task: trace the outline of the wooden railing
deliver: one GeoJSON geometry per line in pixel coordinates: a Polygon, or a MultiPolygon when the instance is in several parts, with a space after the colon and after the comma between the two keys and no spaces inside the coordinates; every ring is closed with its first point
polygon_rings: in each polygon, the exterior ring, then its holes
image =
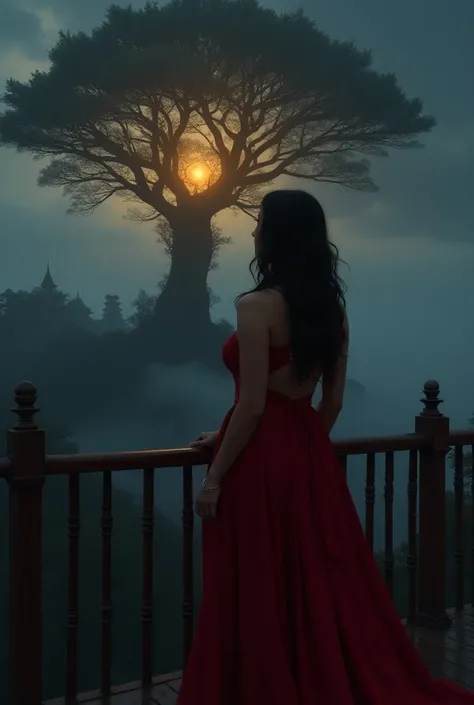
{"type": "MultiPolygon", "coordinates": [[[[113,518],[112,495],[112,473],[121,470],[141,470],[143,474],[141,647],[141,682],[145,685],[152,683],[153,625],[153,544],[154,540],[155,470],[161,468],[182,468],[182,586],[183,664],[189,651],[193,632],[193,467],[207,464],[210,458],[205,452],[188,449],[45,456],[45,435],[35,422],[37,394],[33,384],[24,381],[15,391],[17,423],[8,433],[8,459],[0,459],[0,476],[8,481],[10,498],[9,530],[10,534],[10,705],[41,705],[43,696],[42,675],[42,505],[43,487],[47,476],[67,475],[69,485],[68,558],[68,597],[65,690],[66,702],[74,702],[77,690],[78,634],[78,582],[80,521],[79,482],[81,474],[101,472],[103,477],[101,520],[102,568],[100,693],[106,695],[112,692],[111,673],[112,595],[111,560],[113,518]]],[[[450,431],[448,418],[439,411],[439,385],[430,380],[424,386],[423,411],[415,418],[415,433],[405,435],[337,440],[334,445],[346,473],[348,456],[366,455],[365,528],[368,543],[374,548],[375,470],[376,454],[385,454],[384,488],[385,534],[383,571],[389,590],[393,590],[394,565],[393,514],[395,452],[408,452],[407,518],[408,546],[406,561],[408,593],[407,619],[434,628],[445,628],[451,623],[446,613],[445,573],[445,485],[447,452],[454,446],[454,464],[456,511],[455,551],[456,571],[456,608],[464,606],[464,553],[463,549],[464,465],[463,446],[474,444],[474,431],[450,431]]]]}

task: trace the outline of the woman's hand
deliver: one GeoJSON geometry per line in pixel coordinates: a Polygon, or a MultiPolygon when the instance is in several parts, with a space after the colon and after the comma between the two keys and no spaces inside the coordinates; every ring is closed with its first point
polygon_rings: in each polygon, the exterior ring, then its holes
{"type": "Polygon", "coordinates": [[[211,490],[202,488],[198,494],[196,499],[195,508],[197,515],[204,520],[211,520],[216,518],[217,514],[218,503],[220,495],[220,487],[211,490]]]}
{"type": "MultiPolygon", "coordinates": [[[[198,516],[204,520],[215,519],[217,515],[217,509],[220,492],[220,488],[217,483],[210,482],[206,488],[206,480],[203,486],[197,496],[195,504],[195,510],[198,516]],[[209,489],[209,487],[215,487],[215,489],[209,489]]],[[[194,441],[189,444],[191,448],[213,449],[216,444],[219,434],[219,431],[212,432],[202,432],[194,441]]]]}
{"type": "Polygon", "coordinates": [[[188,445],[192,448],[213,448],[215,445],[220,431],[214,431],[212,432],[203,432],[193,441],[188,445]]]}

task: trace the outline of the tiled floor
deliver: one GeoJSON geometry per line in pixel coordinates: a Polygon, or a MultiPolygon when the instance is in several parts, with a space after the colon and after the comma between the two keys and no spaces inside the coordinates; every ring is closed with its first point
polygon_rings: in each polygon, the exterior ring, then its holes
{"type": "MultiPolygon", "coordinates": [[[[119,687],[115,689],[113,695],[108,697],[100,697],[100,695],[92,692],[78,696],[77,700],[77,704],[84,705],[174,705],[176,701],[181,681],[180,673],[174,673],[167,676],[162,676],[155,678],[152,686],[147,689],[140,688],[137,684],[131,684],[119,687]]],[[[45,705],[66,705],[65,700],[61,698],[46,702],[45,705]]]]}
{"type": "MultiPolygon", "coordinates": [[[[418,627],[409,627],[409,632],[434,677],[451,680],[474,692],[474,609],[468,605],[463,612],[458,614],[450,610],[453,621],[452,626],[446,631],[436,631],[418,627]]],[[[179,672],[156,678],[152,687],[146,691],[132,684],[118,688],[112,697],[102,698],[93,693],[79,697],[77,703],[83,705],[175,705],[181,681],[179,672]]],[[[46,705],[65,705],[62,699],[48,702],[46,705]]]]}
{"type": "Polygon", "coordinates": [[[451,627],[445,631],[435,631],[417,627],[409,629],[413,639],[423,659],[434,677],[457,682],[466,689],[474,692],[474,607],[466,606],[463,612],[456,614],[453,609],[448,611],[453,620],[451,627]]]}

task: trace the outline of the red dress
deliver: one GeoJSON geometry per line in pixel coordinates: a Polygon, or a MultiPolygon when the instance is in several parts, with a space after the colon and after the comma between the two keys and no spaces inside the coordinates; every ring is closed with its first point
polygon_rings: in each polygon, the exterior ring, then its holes
{"type": "MultiPolygon", "coordinates": [[[[203,523],[203,597],[192,649],[184,674],[177,705],[474,705],[474,696],[456,685],[431,678],[400,621],[368,545],[330,440],[309,398],[294,401],[269,390],[265,409],[258,427],[223,482],[218,520],[203,523]]],[[[236,402],[238,398],[238,342],[235,334],[224,344],[223,359],[236,381],[236,402]]],[[[289,361],[288,348],[270,348],[270,371],[274,371],[289,361]]],[[[232,413],[230,409],[220,430],[222,438],[232,413]]]]}

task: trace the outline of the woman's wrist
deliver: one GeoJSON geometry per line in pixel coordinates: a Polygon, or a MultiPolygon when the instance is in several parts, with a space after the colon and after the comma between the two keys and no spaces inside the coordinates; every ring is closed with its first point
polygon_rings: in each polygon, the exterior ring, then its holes
{"type": "Polygon", "coordinates": [[[220,484],[209,480],[210,479],[206,476],[203,481],[202,486],[203,491],[208,492],[212,492],[220,489],[220,484]]]}
{"type": "Polygon", "coordinates": [[[206,484],[212,486],[219,486],[221,482],[222,478],[222,475],[215,470],[212,466],[208,473],[206,479],[206,484]]]}

